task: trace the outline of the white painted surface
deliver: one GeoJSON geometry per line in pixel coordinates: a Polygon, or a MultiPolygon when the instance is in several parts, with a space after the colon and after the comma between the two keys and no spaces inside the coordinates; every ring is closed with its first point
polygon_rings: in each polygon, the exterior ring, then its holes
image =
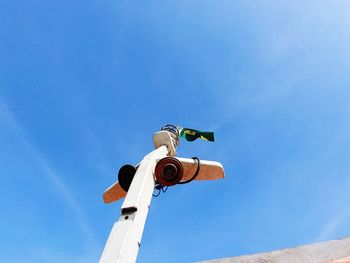
{"type": "Polygon", "coordinates": [[[118,221],[114,224],[99,262],[102,263],[129,263],[136,262],[138,252],[151,200],[155,183],[154,178],[154,168],[157,160],[168,155],[168,151],[166,146],[161,146],[145,156],[136,172],[135,176],[131,184],[127,195],[122,206],[122,211],[136,209],[136,211],[122,214],[118,221]]]}
{"type": "Polygon", "coordinates": [[[176,148],[178,144],[178,137],[174,136],[176,135],[171,136],[173,135],[169,132],[164,130],[162,131],[156,132],[153,137],[153,139],[154,145],[156,149],[160,147],[161,146],[166,145],[170,156],[175,156],[176,154],[176,148]]]}

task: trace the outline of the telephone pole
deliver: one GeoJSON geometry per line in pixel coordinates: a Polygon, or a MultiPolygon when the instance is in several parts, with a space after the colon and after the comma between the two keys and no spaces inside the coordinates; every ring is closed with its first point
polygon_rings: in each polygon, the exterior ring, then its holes
{"type": "Polygon", "coordinates": [[[118,176],[118,181],[105,191],[104,196],[105,203],[109,203],[126,197],[121,207],[121,214],[118,220],[114,224],[107,241],[99,262],[102,263],[127,263],[136,262],[138,252],[141,244],[141,240],[153,193],[155,186],[157,186],[159,191],[162,187],[166,187],[181,183],[186,183],[195,180],[209,180],[223,178],[224,174],[223,168],[220,163],[211,161],[197,161],[185,158],[175,158],[176,151],[179,141],[179,135],[178,128],[172,125],[165,125],[161,131],[155,133],[153,138],[155,150],[146,155],[137,167],[133,167],[129,165],[123,166],[120,170],[118,176]],[[192,175],[194,170],[195,176],[192,175]]]}

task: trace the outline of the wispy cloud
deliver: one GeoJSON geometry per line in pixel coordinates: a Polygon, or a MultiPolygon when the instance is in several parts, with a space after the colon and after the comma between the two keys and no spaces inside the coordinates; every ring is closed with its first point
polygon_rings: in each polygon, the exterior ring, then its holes
{"type": "Polygon", "coordinates": [[[336,233],[339,227],[342,223],[344,220],[344,216],[342,215],[337,215],[333,217],[327,222],[319,233],[316,238],[316,241],[320,241],[327,240],[334,236],[336,233]]]}
{"type": "Polygon", "coordinates": [[[91,249],[97,250],[98,246],[95,240],[93,231],[83,210],[69,188],[69,187],[55,171],[51,167],[49,163],[43,156],[38,149],[35,148],[27,138],[24,130],[21,126],[16,120],[14,116],[2,98],[0,98],[0,119],[4,120],[11,127],[13,131],[21,142],[27,149],[31,154],[32,156],[40,166],[47,176],[53,187],[59,194],[61,198],[65,203],[69,207],[73,210],[80,229],[85,235],[91,249]]]}

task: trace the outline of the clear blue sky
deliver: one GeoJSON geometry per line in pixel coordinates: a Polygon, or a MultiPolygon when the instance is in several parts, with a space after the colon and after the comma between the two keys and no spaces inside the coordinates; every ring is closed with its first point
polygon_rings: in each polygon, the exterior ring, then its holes
{"type": "Polygon", "coordinates": [[[0,8],[0,262],[22,262],[97,262],[114,221],[119,217],[121,201],[111,205],[103,205],[102,192],[116,180],[116,173],[122,164],[139,162],[145,154],[153,149],[152,136],[164,123],[215,131],[216,143],[200,141],[189,143],[182,141],[178,151],[179,156],[221,161],[225,167],[226,179],[213,182],[198,182],[170,188],[167,193],[153,200],[143,238],[138,262],[190,262],[272,250],[350,235],[350,72],[350,1],[141,1],[97,0],[77,1],[1,0],[0,8]]]}

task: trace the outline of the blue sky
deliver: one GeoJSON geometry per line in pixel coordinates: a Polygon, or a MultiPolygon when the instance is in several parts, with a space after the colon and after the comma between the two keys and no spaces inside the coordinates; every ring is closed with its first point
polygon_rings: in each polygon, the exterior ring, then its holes
{"type": "Polygon", "coordinates": [[[349,160],[350,144],[350,34],[349,1],[149,1],[139,2],[107,0],[69,1],[29,1],[1,0],[0,8],[0,262],[97,262],[113,224],[120,214],[121,201],[111,205],[103,205],[102,192],[116,180],[116,171],[125,163],[137,164],[153,147],[152,136],[163,124],[169,123],[215,132],[216,143],[181,141],[178,156],[222,161],[227,177],[222,181],[198,182],[170,188],[167,193],[153,199],[142,242],[138,262],[188,262],[261,252],[341,237],[350,236],[350,164],[349,160]]]}

